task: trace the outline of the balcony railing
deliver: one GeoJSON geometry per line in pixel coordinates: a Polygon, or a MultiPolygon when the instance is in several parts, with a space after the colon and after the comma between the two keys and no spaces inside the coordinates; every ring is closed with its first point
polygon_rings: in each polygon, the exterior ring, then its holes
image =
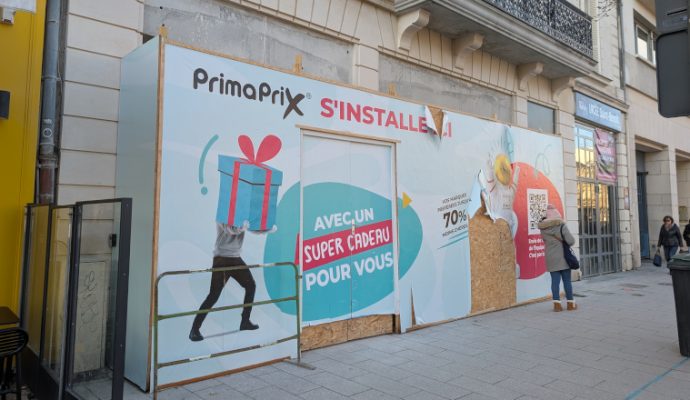
{"type": "Polygon", "coordinates": [[[577,51],[593,59],[592,30],[592,18],[565,0],[482,0],[487,3],[541,31],[577,51]]]}

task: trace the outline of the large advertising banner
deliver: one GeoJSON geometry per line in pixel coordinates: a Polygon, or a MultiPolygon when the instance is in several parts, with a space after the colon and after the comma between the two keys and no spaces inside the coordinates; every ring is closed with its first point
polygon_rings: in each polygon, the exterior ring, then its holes
{"type": "MultiPolygon", "coordinates": [[[[167,44],[164,53],[157,272],[248,264],[295,262],[303,275],[301,286],[303,326],[369,315],[399,314],[403,331],[411,326],[465,316],[471,311],[470,220],[483,198],[490,216],[507,220],[517,247],[516,302],[537,298],[548,294],[541,239],[535,226],[549,202],[562,209],[563,176],[561,139],[460,114],[446,113],[440,135],[430,130],[426,106],[319,81],[167,44]]],[[[296,304],[286,302],[161,321],[160,361],[207,355],[249,345],[264,344],[295,333],[296,304]]],[[[167,277],[160,284],[160,309],[169,313],[284,298],[294,294],[294,274],[289,266],[228,273],[167,277]]],[[[166,368],[160,371],[161,384],[207,375],[296,354],[293,341],[245,353],[197,361],[192,370],[187,366],[166,368]]]]}

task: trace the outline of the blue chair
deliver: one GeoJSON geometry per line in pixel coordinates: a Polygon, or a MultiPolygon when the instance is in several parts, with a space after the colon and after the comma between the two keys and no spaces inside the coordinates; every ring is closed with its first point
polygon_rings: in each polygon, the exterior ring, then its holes
{"type": "Polygon", "coordinates": [[[21,399],[21,388],[22,384],[21,377],[21,360],[20,353],[28,343],[28,334],[23,330],[19,328],[0,329],[0,397],[5,400],[8,393],[15,393],[17,400],[21,399]],[[16,372],[14,374],[15,379],[13,383],[13,360],[15,361],[16,372]],[[14,382],[15,388],[11,389],[14,382]]]}

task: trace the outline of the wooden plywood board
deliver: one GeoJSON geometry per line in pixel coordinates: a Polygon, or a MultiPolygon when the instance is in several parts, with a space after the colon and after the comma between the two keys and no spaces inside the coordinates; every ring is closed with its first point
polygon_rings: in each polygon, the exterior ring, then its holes
{"type": "Polygon", "coordinates": [[[494,222],[489,216],[485,215],[486,211],[482,201],[482,206],[471,219],[469,230],[471,262],[471,294],[472,302],[471,313],[477,313],[485,310],[506,308],[515,304],[517,300],[516,293],[516,274],[515,267],[516,263],[514,243],[508,223],[502,219],[498,219],[494,222]]]}
{"type": "Polygon", "coordinates": [[[428,107],[433,119],[437,132],[436,132],[438,136],[442,136],[443,128],[443,120],[444,112],[442,109],[429,105],[428,107]]]}
{"type": "Polygon", "coordinates": [[[328,346],[353,340],[369,337],[393,333],[395,320],[393,315],[375,315],[345,320],[305,327],[302,329],[301,348],[304,351],[328,346]]]}

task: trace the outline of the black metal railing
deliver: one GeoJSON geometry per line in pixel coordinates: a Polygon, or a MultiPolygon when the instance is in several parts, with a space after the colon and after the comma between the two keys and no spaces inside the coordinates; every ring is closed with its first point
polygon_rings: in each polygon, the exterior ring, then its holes
{"type": "Polygon", "coordinates": [[[482,0],[487,3],[541,31],[577,51],[593,59],[592,22],[592,18],[565,0],[482,0]]]}

